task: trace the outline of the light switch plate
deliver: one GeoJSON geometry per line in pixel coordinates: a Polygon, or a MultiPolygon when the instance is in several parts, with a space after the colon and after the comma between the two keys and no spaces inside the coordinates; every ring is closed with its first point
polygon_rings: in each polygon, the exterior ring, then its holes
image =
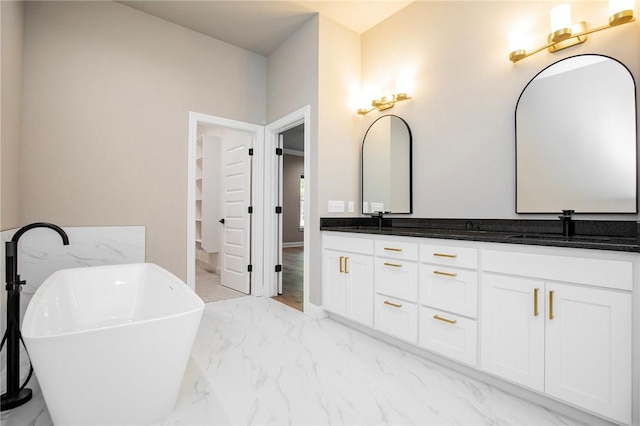
{"type": "Polygon", "coordinates": [[[344,201],[329,200],[328,203],[328,212],[331,213],[343,213],[345,210],[344,201]]]}
{"type": "Polygon", "coordinates": [[[354,201],[349,201],[348,204],[348,211],[349,213],[353,213],[354,211],[354,201]]]}

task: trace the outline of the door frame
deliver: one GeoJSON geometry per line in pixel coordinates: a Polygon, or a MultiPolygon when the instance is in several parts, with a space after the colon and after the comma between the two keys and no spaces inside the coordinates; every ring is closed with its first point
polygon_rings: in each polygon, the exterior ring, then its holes
{"type": "MultiPolygon", "coordinates": [[[[305,227],[306,228],[310,225],[310,213],[314,184],[311,173],[311,158],[310,123],[311,107],[307,105],[265,126],[265,151],[274,155],[267,155],[264,162],[264,204],[265,208],[264,237],[264,255],[265,263],[263,279],[266,296],[272,297],[277,295],[279,277],[274,268],[278,258],[278,251],[282,251],[282,244],[276,248],[278,240],[278,222],[281,216],[274,212],[278,201],[277,174],[278,157],[274,154],[278,143],[279,134],[304,123],[304,165],[305,187],[304,213],[305,227]]],[[[305,229],[303,239],[305,249],[303,257],[304,266],[303,277],[303,307],[304,313],[310,316],[317,316],[317,308],[309,302],[310,264],[310,230],[305,229]]]]}
{"type": "Polygon", "coordinates": [[[253,217],[251,221],[251,231],[247,236],[247,241],[251,247],[250,255],[253,267],[250,290],[252,295],[259,296],[264,295],[264,288],[255,278],[263,276],[263,227],[264,221],[262,221],[264,200],[263,191],[258,190],[261,186],[261,178],[264,168],[264,126],[190,111],[189,116],[187,184],[187,210],[186,239],[187,285],[195,291],[195,265],[196,219],[195,202],[196,148],[199,124],[209,125],[253,133],[253,156],[251,177],[253,217]]]}

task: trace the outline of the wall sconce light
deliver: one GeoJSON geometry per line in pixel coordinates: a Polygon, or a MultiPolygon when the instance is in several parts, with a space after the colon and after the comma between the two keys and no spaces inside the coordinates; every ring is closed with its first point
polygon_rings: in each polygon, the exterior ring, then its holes
{"type": "Polygon", "coordinates": [[[591,29],[587,29],[587,23],[583,21],[572,25],[570,5],[565,3],[555,7],[551,10],[551,32],[548,36],[547,44],[529,52],[520,44],[521,40],[515,40],[516,34],[510,35],[510,51],[509,58],[513,63],[546,49],[550,52],[554,53],[572,46],[583,43],[587,40],[587,35],[593,33],[635,21],[633,6],[634,0],[610,0],[609,5],[609,24],[591,29]]]}
{"type": "Polygon", "coordinates": [[[389,97],[385,96],[377,100],[373,100],[371,103],[372,108],[361,108],[357,110],[357,113],[361,115],[365,115],[374,110],[382,111],[391,108],[398,102],[410,99],[412,98],[405,93],[400,93],[396,94],[392,94],[389,97]]]}

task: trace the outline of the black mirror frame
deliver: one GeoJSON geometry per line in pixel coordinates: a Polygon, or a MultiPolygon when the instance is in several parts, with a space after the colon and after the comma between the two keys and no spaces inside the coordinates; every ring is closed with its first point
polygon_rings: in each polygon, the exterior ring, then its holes
{"type": "Polygon", "coordinates": [[[364,197],[364,146],[367,135],[375,123],[381,119],[387,117],[395,117],[402,121],[406,127],[409,138],[409,212],[384,212],[390,214],[413,214],[413,138],[410,126],[408,124],[404,119],[396,115],[390,114],[386,114],[379,117],[371,123],[364,135],[361,146],[360,167],[360,175],[361,179],[360,186],[361,191],[360,196],[360,210],[361,214],[366,214],[363,209],[364,197]]]}
{"type": "MultiPolygon", "coordinates": [[[[552,63],[545,67],[534,75],[527,83],[518,97],[514,111],[514,142],[515,146],[514,153],[515,166],[514,187],[514,212],[517,214],[555,214],[559,212],[518,212],[518,162],[517,119],[518,106],[523,95],[529,86],[538,76],[549,68],[565,60],[583,56],[600,56],[615,61],[628,71],[634,86],[634,97],[636,108],[636,116],[638,111],[637,86],[632,72],[624,63],[617,59],[607,55],[594,53],[585,53],[566,57],[552,63]]],[[[637,119],[635,124],[636,130],[635,159],[636,157],[636,203],[634,212],[575,212],[579,214],[609,214],[613,215],[638,214],[639,191],[638,178],[640,172],[638,169],[638,121],[637,119]]]]}

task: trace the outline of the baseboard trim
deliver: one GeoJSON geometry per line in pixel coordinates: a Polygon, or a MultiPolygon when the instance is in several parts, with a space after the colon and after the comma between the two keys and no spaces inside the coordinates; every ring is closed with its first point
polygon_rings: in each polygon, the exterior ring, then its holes
{"type": "Polygon", "coordinates": [[[302,242],[283,242],[282,245],[283,248],[300,247],[304,247],[304,242],[300,241],[302,242]]]}
{"type": "Polygon", "coordinates": [[[308,302],[304,303],[303,310],[304,314],[312,318],[317,319],[322,319],[328,316],[327,312],[320,306],[308,302]]]}

